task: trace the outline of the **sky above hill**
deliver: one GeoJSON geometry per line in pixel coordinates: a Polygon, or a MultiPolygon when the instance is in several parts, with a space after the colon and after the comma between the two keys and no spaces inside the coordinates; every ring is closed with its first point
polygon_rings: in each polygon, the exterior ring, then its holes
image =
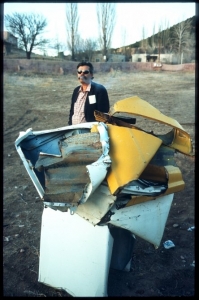
{"type": "MultiPolygon", "coordinates": [[[[126,45],[132,44],[143,39],[143,29],[146,38],[158,32],[160,26],[162,31],[163,30],[194,16],[196,13],[196,2],[181,2],[159,3],[154,2],[148,3],[116,2],[116,22],[113,34],[111,48],[117,48],[126,45]]],[[[41,3],[43,2],[31,3],[26,2],[20,3],[12,2],[4,2],[4,14],[23,13],[35,13],[42,14],[47,19],[48,25],[44,36],[49,39],[54,39],[58,38],[59,42],[66,44],[66,7],[65,3],[51,2],[41,3]]],[[[98,37],[98,26],[96,10],[96,3],[78,3],[79,23],[79,30],[80,36],[84,39],[92,38],[97,39],[98,37]]],[[[67,48],[64,54],[68,54],[67,48]]]]}

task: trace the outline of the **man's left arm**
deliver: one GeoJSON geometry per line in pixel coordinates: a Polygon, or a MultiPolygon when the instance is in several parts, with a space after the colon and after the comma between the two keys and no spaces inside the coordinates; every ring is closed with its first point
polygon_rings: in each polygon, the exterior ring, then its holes
{"type": "Polygon", "coordinates": [[[96,99],[97,103],[97,110],[99,110],[99,111],[107,113],[108,112],[110,107],[108,93],[106,89],[104,89],[106,88],[102,86],[100,87],[99,87],[96,99]]]}

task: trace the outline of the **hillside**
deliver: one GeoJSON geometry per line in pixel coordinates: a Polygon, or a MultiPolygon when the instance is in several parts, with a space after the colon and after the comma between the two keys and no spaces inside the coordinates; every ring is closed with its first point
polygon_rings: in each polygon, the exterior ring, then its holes
{"type": "MultiPolygon", "coordinates": [[[[151,44],[152,41],[151,41],[153,37],[154,37],[154,40],[158,40],[159,37],[159,33],[160,35],[161,36],[162,36],[167,32],[168,35],[171,36],[172,36],[172,32],[174,28],[175,27],[182,23],[183,22],[181,22],[174,25],[171,27],[161,31],[158,33],[154,34],[154,36],[147,37],[145,38],[147,39],[149,44],[151,44]]],[[[191,20],[192,26],[190,31],[190,35],[195,34],[196,24],[196,16],[193,16],[193,17],[186,20],[186,21],[191,20]]],[[[140,44],[142,40],[140,40],[136,42],[135,43],[124,46],[125,47],[136,48],[140,47],[140,44]]],[[[114,49],[116,50],[120,49],[118,48],[114,49]]]]}

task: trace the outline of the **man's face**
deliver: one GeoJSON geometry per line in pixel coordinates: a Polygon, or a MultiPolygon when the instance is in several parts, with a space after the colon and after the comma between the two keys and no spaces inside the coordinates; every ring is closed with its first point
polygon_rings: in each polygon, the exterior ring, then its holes
{"type": "Polygon", "coordinates": [[[89,67],[85,65],[86,66],[79,66],[78,70],[77,71],[77,75],[80,82],[80,83],[85,84],[90,84],[92,77],[93,77],[91,73],[90,74],[90,69],[89,67]]]}

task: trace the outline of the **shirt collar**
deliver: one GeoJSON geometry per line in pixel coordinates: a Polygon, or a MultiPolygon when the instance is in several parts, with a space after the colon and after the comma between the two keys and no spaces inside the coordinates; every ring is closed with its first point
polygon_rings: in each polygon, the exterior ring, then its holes
{"type": "MultiPolygon", "coordinates": [[[[91,82],[87,87],[85,91],[88,92],[86,91],[90,91],[91,87],[91,82]]],[[[83,92],[82,87],[83,86],[80,86],[79,91],[79,92],[83,92]]]]}

